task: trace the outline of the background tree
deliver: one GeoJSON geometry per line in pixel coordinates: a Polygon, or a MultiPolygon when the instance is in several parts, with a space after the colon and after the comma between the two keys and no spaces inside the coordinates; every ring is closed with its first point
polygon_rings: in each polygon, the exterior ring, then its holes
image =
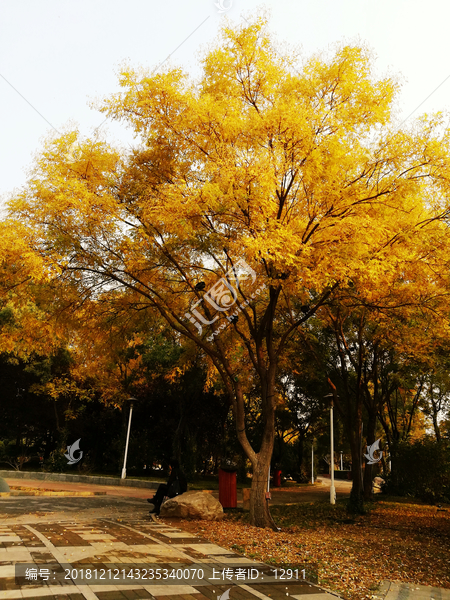
{"type": "Polygon", "coordinates": [[[426,374],[422,394],[423,402],[421,406],[422,411],[431,421],[436,439],[439,443],[442,439],[441,428],[441,423],[445,420],[445,416],[449,414],[450,410],[450,379],[449,370],[446,359],[442,355],[434,357],[435,361],[433,370],[426,374]]]}

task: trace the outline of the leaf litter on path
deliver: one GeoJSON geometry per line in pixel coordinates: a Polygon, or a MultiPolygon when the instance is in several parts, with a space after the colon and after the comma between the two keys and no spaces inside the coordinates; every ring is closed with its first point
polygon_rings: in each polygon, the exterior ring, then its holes
{"type": "Polygon", "coordinates": [[[394,580],[450,589],[450,510],[439,511],[432,506],[399,503],[378,500],[368,515],[350,517],[339,503],[334,507],[323,503],[276,506],[271,509],[274,519],[281,528],[279,532],[255,527],[248,524],[246,515],[227,513],[222,521],[216,522],[182,520],[178,523],[182,528],[198,534],[216,544],[251,558],[274,565],[317,565],[320,585],[340,593],[347,600],[362,600],[371,599],[382,580],[394,580]]]}

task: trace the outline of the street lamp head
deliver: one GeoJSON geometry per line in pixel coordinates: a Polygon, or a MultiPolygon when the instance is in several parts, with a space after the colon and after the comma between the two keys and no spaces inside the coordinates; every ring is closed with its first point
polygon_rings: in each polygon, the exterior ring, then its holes
{"type": "Polygon", "coordinates": [[[333,407],[334,403],[334,400],[339,398],[339,395],[334,392],[323,396],[324,400],[325,399],[329,398],[331,407],[333,407]]]}
{"type": "Polygon", "coordinates": [[[332,393],[330,393],[328,394],[323,396],[324,399],[330,399],[330,405],[332,408],[334,403],[334,399],[335,395],[332,393]]]}

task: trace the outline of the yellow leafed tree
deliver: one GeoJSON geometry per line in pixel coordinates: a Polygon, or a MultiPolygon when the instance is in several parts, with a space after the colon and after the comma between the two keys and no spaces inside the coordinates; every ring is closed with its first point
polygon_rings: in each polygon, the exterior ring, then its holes
{"type": "Polygon", "coordinates": [[[7,219],[0,222],[0,352],[16,357],[26,358],[35,353],[48,353],[57,341],[59,336],[54,324],[49,318],[49,313],[51,292],[49,284],[55,274],[51,265],[30,242],[32,238],[29,231],[19,222],[7,219]]]}
{"type": "MultiPolygon", "coordinates": [[[[11,205],[12,213],[29,227],[40,242],[34,246],[61,271],[60,281],[71,296],[101,304],[103,294],[113,295],[131,310],[157,310],[175,331],[199,345],[214,368],[233,407],[238,438],[253,467],[251,521],[257,526],[274,526],[264,494],[273,447],[275,409],[279,401],[277,375],[291,337],[308,327],[308,320],[343,286],[358,279],[361,302],[373,299],[388,274],[406,274],[412,265],[438,263],[433,248],[444,249],[449,175],[449,134],[440,116],[419,121],[414,131],[396,130],[391,124],[392,103],[398,86],[391,78],[375,79],[370,55],[363,47],[339,46],[331,57],[317,55],[298,66],[292,57],[282,57],[275,49],[261,17],[248,26],[224,26],[218,46],[204,57],[202,78],[195,82],[177,68],[155,76],[126,69],[119,78],[123,91],[103,102],[102,111],[133,128],[138,139],[135,150],[121,154],[100,140],[83,140],[77,131],[47,142],[27,188],[11,205]],[[259,447],[253,447],[246,434],[246,405],[249,391],[258,390],[263,434],[259,447]]],[[[438,294],[442,283],[429,268],[420,291],[438,294]]],[[[419,293],[403,276],[413,306],[420,302],[419,293]]]]}

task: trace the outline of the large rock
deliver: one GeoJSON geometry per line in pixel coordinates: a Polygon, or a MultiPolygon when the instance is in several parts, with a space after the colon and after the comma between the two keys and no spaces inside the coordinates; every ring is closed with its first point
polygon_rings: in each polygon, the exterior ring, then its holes
{"type": "Polygon", "coordinates": [[[160,509],[160,517],[174,517],[207,520],[218,520],[222,519],[224,515],[222,506],[216,498],[211,494],[198,491],[190,491],[164,502],[160,509]]]}
{"type": "Polygon", "coordinates": [[[10,489],[8,484],[7,483],[4,479],[0,477],[0,493],[9,492],[10,492],[10,489]]]}

